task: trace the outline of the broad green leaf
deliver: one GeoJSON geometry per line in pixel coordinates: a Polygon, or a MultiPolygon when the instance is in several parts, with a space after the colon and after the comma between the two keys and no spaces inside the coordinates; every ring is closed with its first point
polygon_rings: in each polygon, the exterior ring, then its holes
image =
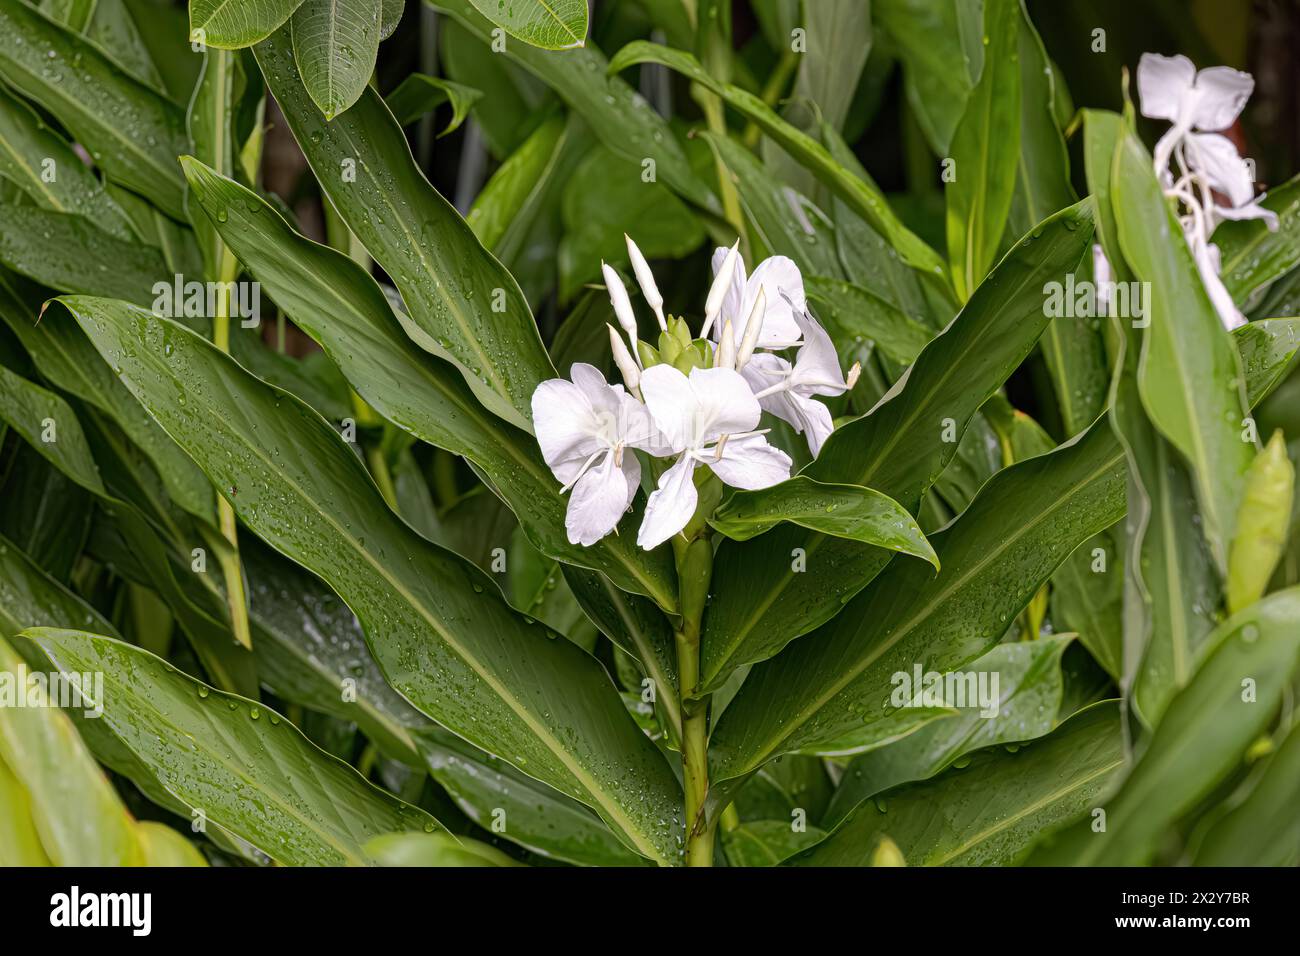
{"type": "Polygon", "coordinates": [[[92,220],[79,214],[56,212],[33,205],[0,204],[0,261],[12,269],[58,291],[106,294],[143,304],[154,301],[154,284],[170,279],[168,267],[157,249],[132,239],[123,239],[99,229],[92,220]]]}
{"type": "Polygon", "coordinates": [[[469,818],[486,830],[492,830],[497,810],[504,811],[504,837],[540,855],[580,865],[601,866],[640,866],[646,862],[626,848],[590,810],[551,788],[523,774],[498,758],[492,757],[438,728],[419,735],[419,747],[431,774],[469,818]]]}
{"type": "MultiPolygon", "coordinates": [[[[124,0],[95,0],[89,25],[80,31],[107,53],[133,76],[159,92],[167,93],[142,30],[124,0]]],[[[70,23],[72,29],[78,29],[70,23]]]]}
{"type": "Polygon", "coordinates": [[[1260,204],[1278,215],[1279,229],[1273,233],[1262,220],[1227,221],[1215,230],[1211,240],[1220,248],[1223,282],[1239,306],[1243,308],[1252,293],[1282,276],[1300,263],[1300,178],[1294,178],[1263,197],[1260,204]]]}
{"type": "Polygon", "coordinates": [[[365,89],[375,69],[381,30],[381,0],[306,0],[297,7],[290,21],[294,59],[306,90],[328,121],[351,106],[365,89]]]}
{"type": "Polygon", "coordinates": [[[996,644],[1019,612],[1072,549],[1123,516],[1123,455],[1103,420],[1079,438],[1046,455],[1021,462],[994,475],[963,515],[931,538],[942,568],[937,577],[920,562],[895,561],[816,636],[789,646],[781,655],[755,667],[711,735],[712,779],[722,780],[747,774],[778,753],[854,753],[888,734],[896,735],[921,722],[921,709],[891,704],[894,674],[911,672],[916,662],[924,662],[925,670],[943,672],[960,669],[996,644]],[[1007,501],[1017,502],[1011,516],[1004,509],[1007,501]]]}
{"type": "Polygon", "coordinates": [[[136,834],[140,847],[144,865],[152,867],[203,867],[209,864],[195,846],[176,831],[165,825],[152,821],[143,821],[136,824],[136,834]]]}
{"type": "Polygon", "coordinates": [[[395,32],[401,21],[405,8],[405,0],[382,0],[381,7],[381,26],[380,37],[381,41],[387,39],[395,32]]]}
{"type": "Polygon", "coordinates": [[[98,5],[97,0],[42,0],[36,5],[53,19],[79,33],[85,32],[91,21],[98,5]]]}
{"type": "Polygon", "coordinates": [[[805,276],[805,287],[808,298],[822,310],[822,318],[843,338],[857,340],[866,339],[875,343],[888,357],[904,366],[910,365],[934,335],[929,328],[910,318],[893,304],[854,284],[817,276],[805,276]]]}
{"type": "Polygon", "coordinates": [[[354,614],[327,586],[289,561],[262,548],[251,545],[240,550],[248,572],[250,612],[259,677],[280,698],[356,724],[390,756],[410,762],[418,761],[414,732],[432,725],[430,721],[387,685],[365,642],[364,635],[354,614]]]}
{"type": "Polygon", "coordinates": [[[872,45],[872,3],[861,0],[828,0],[806,4],[803,21],[806,47],[800,58],[793,91],[793,97],[815,104],[822,119],[837,129],[843,127],[872,45]]]}
{"type": "Polygon", "coordinates": [[[116,631],[99,613],[50,576],[12,542],[0,536],[0,637],[11,638],[27,627],[53,625],[95,629],[116,637],[116,631]]]}
{"type": "Polygon", "coordinates": [[[1233,333],[1243,366],[1249,403],[1252,408],[1258,405],[1283,381],[1294,367],[1297,354],[1300,350],[1300,318],[1276,318],[1255,321],[1239,328],[1233,333]]]}
{"type": "Polygon", "coordinates": [[[427,833],[382,834],[366,843],[366,852],[371,855],[377,865],[388,867],[505,867],[522,865],[495,848],[476,840],[455,837],[449,834],[427,833]]]}
{"type": "Polygon", "coordinates": [[[816,826],[807,826],[797,831],[789,821],[763,820],[744,823],[732,830],[723,830],[721,836],[729,866],[760,867],[777,866],[797,853],[820,842],[827,834],[816,826]]]}
{"type": "Polygon", "coordinates": [[[60,866],[117,866],[139,864],[140,854],[132,820],[102,770],[86,751],[69,717],[51,703],[50,694],[57,685],[60,698],[66,693],[71,704],[85,710],[95,710],[95,667],[79,668],[79,683],[50,685],[47,674],[41,683],[4,638],[0,638],[0,692],[6,700],[0,708],[0,759],[30,796],[30,811],[42,845],[52,864],[60,866]]]}
{"type": "Polygon", "coordinates": [[[298,77],[284,29],[256,47],[257,60],[322,186],[338,213],[394,281],[410,312],[399,316],[408,335],[427,351],[456,361],[482,404],[520,427],[529,428],[531,395],[538,383],[554,374],[527,304],[513,278],[481,245],[453,207],[428,183],[414,161],[400,126],[371,88],[345,113],[328,123],[308,100],[298,77]]]}
{"type": "Polygon", "coordinates": [[[951,155],[955,177],[945,183],[947,247],[955,289],[961,302],[968,299],[993,265],[1011,207],[1020,150],[1021,118],[1020,68],[1017,53],[1020,12],[1018,0],[984,0],[985,67],[952,138],[951,155]]]}
{"type": "MultiPolygon", "coordinates": [[[[952,459],[968,420],[1029,353],[1049,320],[1043,309],[1043,285],[1073,270],[1092,238],[1091,214],[1083,204],[1056,215],[1014,248],[980,287],[955,320],[922,351],[911,368],[869,414],[840,426],[826,441],[817,460],[804,473],[820,482],[853,484],[878,490],[910,509],[916,508],[923,492],[952,459]]],[[[789,642],[828,620],[887,563],[890,553],[849,541],[785,526],[750,544],[725,544],[719,549],[714,574],[714,598],[705,616],[702,646],[703,687],[716,687],[736,666],[770,657],[789,642]]]]}
{"type": "Polygon", "coordinates": [[[819,845],[791,862],[801,866],[863,866],[882,834],[895,841],[908,865],[1004,865],[1017,863],[1039,834],[1073,819],[1096,805],[1118,778],[1124,761],[1118,708],[1114,702],[1102,702],[1073,717],[1049,735],[1011,753],[996,748],[974,757],[968,767],[949,770],[933,780],[902,787],[865,803],[819,845]]]}
{"type": "Polygon", "coordinates": [[[444,136],[454,131],[463,123],[474,103],[484,96],[482,92],[466,85],[419,73],[411,73],[384,99],[386,104],[394,115],[400,125],[408,125],[445,102],[450,102],[454,115],[438,136],[444,136]]]}
{"type": "Polygon", "coordinates": [[[990,675],[997,676],[997,713],[990,714],[976,701],[971,701],[956,714],[936,720],[898,741],[856,757],[846,766],[822,824],[833,827],[867,798],[901,784],[930,778],[975,750],[995,745],[1027,741],[1048,734],[1057,724],[1063,692],[1061,656],[1074,636],[1068,634],[998,645],[965,667],[964,671],[990,675]]]}
{"type": "Polygon", "coordinates": [[[666,863],[675,859],[680,829],[679,792],[668,765],[626,714],[601,665],[571,643],[556,639],[509,608],[493,581],[462,559],[427,542],[387,508],[360,461],[334,429],[298,400],[255,379],[208,342],[180,326],[120,302],[71,296],[63,301],[136,396],[228,496],[239,517],[251,531],[325,580],[355,610],[388,682],[431,718],[595,810],[640,853],[666,863]]]}
{"type": "Polygon", "coordinates": [[[557,559],[611,574],[620,587],[650,596],[666,608],[676,607],[674,577],[666,555],[651,555],[635,548],[635,516],[627,519],[623,535],[608,537],[595,547],[585,548],[569,543],[563,520],[567,504],[531,436],[486,412],[450,365],[418,349],[404,336],[383,294],[361,268],[341,254],[296,235],[267,204],[250,191],[186,159],[191,188],[230,247],[293,319],[335,359],[361,396],[395,424],[422,439],[465,457],[485,471],[494,489],[520,518],[526,535],[539,550],[557,559]]]}
{"type": "Polygon", "coordinates": [[[1150,283],[1149,326],[1144,331],[1138,383],[1142,401],[1153,423],[1189,462],[1203,521],[1203,529],[1218,568],[1223,571],[1233,533],[1244,474],[1253,456],[1252,444],[1241,440],[1244,415],[1240,359],[1208,298],[1186,243],[1169,240],[1181,231],[1151,167],[1150,154],[1131,131],[1118,143],[1113,166],[1112,197],[1123,256],[1137,279],[1150,283]]]}
{"type": "Polygon", "coordinates": [[[984,0],[873,0],[873,15],[881,28],[888,33],[904,65],[905,86],[908,102],[934,151],[941,156],[948,154],[949,143],[985,65],[985,51],[982,45],[984,0]]]}
{"type": "Polygon", "coordinates": [[[1214,648],[1188,685],[1174,697],[1144,752],[1115,795],[1105,803],[1106,831],[1095,833],[1087,820],[1046,842],[1030,861],[1036,864],[1125,866],[1149,863],[1169,829],[1239,765],[1247,748],[1271,722],[1284,698],[1300,657],[1300,589],[1292,588],[1272,595],[1224,622],[1209,640],[1214,648]]]}
{"type": "Polygon", "coordinates": [[[584,45],[588,26],[588,12],[586,0],[470,0],[479,13],[502,28],[508,34],[532,46],[547,50],[563,50],[584,45]]]}
{"type": "Polygon", "coordinates": [[[27,288],[11,274],[0,271],[0,315],[22,342],[43,377],[107,415],[144,452],[158,472],[172,501],[205,524],[215,526],[214,494],[210,483],[189,457],[166,434],[115,377],[68,314],[56,309],[40,316],[32,304],[44,295],[41,291],[27,288]]]}
{"type": "Polygon", "coordinates": [[[94,497],[51,465],[29,445],[16,449],[0,500],[0,532],[27,553],[55,579],[67,581],[76,565],[86,541],[95,507],[94,497]]]}
{"type": "Polygon", "coordinates": [[[266,38],[287,22],[304,0],[189,0],[190,40],[225,49],[235,49],[252,45],[266,38]]]}
{"type": "Polygon", "coordinates": [[[617,73],[639,63],[658,63],[670,68],[704,87],[741,113],[842,199],[886,238],[906,262],[928,278],[943,285],[944,267],[941,258],[896,217],[879,191],[844,169],[820,143],[780,118],[762,99],[740,88],[719,81],[707,73],[691,54],[643,41],[632,41],[610,61],[609,73],[617,73]]]}
{"type": "Polygon", "coordinates": [[[109,197],[94,174],[81,160],[64,138],[48,127],[28,105],[0,90],[0,173],[16,183],[37,205],[55,212],[79,214],[91,220],[103,231],[121,239],[134,238],[126,216],[109,197]]]}
{"type": "Polygon", "coordinates": [[[627,264],[625,234],[631,236],[648,259],[678,259],[687,256],[705,240],[705,232],[695,214],[663,184],[643,182],[641,168],[601,146],[589,151],[574,169],[563,194],[562,217],[565,231],[558,250],[561,301],[568,301],[584,282],[600,279],[600,263],[627,264]]]}
{"type": "Polygon", "coordinates": [[[32,813],[31,798],[22,784],[0,758],[0,866],[7,867],[25,866],[36,867],[50,866],[50,861],[41,844],[32,813]]]}
{"type": "Polygon", "coordinates": [[[919,557],[939,568],[933,549],[908,511],[886,495],[862,486],[823,483],[801,475],[770,488],[752,492],[736,491],[724,500],[709,521],[714,528],[733,540],[747,540],[768,531],[783,520],[808,529],[919,557]]]}
{"type": "Polygon", "coordinates": [[[285,865],[337,865],[371,863],[363,843],[379,833],[411,829],[429,832],[438,826],[432,817],[370,785],[351,767],[315,748],[294,726],[261,705],[207,687],[144,650],[114,639],[72,630],[37,628],[23,632],[64,673],[103,673],[102,720],[181,802],[285,865]]]}
{"type": "MultiPolygon", "coordinates": [[[[559,52],[546,52],[525,44],[507,44],[504,55],[552,88],[571,109],[582,116],[595,136],[612,151],[649,169],[680,196],[705,211],[721,215],[720,204],[703,180],[692,170],[684,149],[666,123],[628,83],[607,73],[608,63],[603,53],[592,44],[559,52]]],[[[491,42],[490,24],[472,7],[469,0],[428,0],[431,5],[455,18],[456,22],[485,44],[491,42]]]]}
{"type": "Polygon", "coordinates": [[[1113,678],[1118,679],[1122,672],[1123,553],[1116,527],[1101,533],[1072,552],[1053,577],[1050,597],[1052,622],[1056,629],[1077,633],[1080,641],[1101,667],[1113,678]]]}
{"type": "Polygon", "coordinates": [[[1196,866],[1295,866],[1300,859],[1300,816],[1294,812],[1300,796],[1300,724],[1290,731],[1267,761],[1257,779],[1250,780],[1250,789],[1242,800],[1234,806],[1204,835],[1194,858],[1196,866]]]}
{"type": "Polygon", "coordinates": [[[35,100],[58,119],[104,171],[107,177],[142,194],[172,218],[183,218],[183,184],[176,158],[187,149],[183,111],[168,99],[122,72],[97,46],[48,19],[21,0],[0,0],[0,34],[9,38],[0,48],[0,76],[19,92],[35,100]]]}

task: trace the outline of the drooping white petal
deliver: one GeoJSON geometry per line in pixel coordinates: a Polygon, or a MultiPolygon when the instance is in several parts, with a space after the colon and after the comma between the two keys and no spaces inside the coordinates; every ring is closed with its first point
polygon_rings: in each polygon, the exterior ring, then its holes
{"type": "Polygon", "coordinates": [[[1278,216],[1275,212],[1264,207],[1259,203],[1262,196],[1255,200],[1233,208],[1214,206],[1211,211],[1213,216],[1216,220],[1245,220],[1258,219],[1263,220],[1270,231],[1277,231],[1279,224],[1278,216]]]}
{"type": "Polygon", "coordinates": [[[1211,132],[1227,129],[1235,121],[1253,92],[1254,80],[1250,74],[1225,66],[1217,66],[1201,70],[1195,77],[1195,97],[1190,118],[1192,125],[1198,130],[1211,132]]]}
{"type": "Polygon", "coordinates": [[[682,531],[694,513],[698,502],[698,495],[693,480],[695,461],[689,453],[683,455],[673,466],[660,477],[657,489],[648,498],[644,517],[638,533],[637,544],[644,549],[650,550],[682,531]]]}
{"type": "Polygon", "coordinates": [[[1141,112],[1145,117],[1178,121],[1180,108],[1185,97],[1189,95],[1196,77],[1196,67],[1187,57],[1180,55],[1169,57],[1152,53],[1144,53],[1140,59],[1137,71],[1137,83],[1141,112]]]}
{"type": "Polygon", "coordinates": [[[1214,190],[1228,197],[1231,206],[1236,207],[1246,204],[1253,198],[1254,189],[1248,168],[1230,139],[1218,133],[1191,133],[1186,138],[1186,157],[1189,167],[1204,176],[1214,190]]]}
{"type": "Polygon", "coordinates": [[[532,406],[534,429],[544,459],[558,480],[565,485],[572,481],[585,461],[604,446],[598,438],[600,423],[595,410],[582,388],[572,382],[561,379],[550,379],[539,384],[532,395],[532,406]]]}
{"type": "Polygon", "coordinates": [[[799,328],[793,316],[806,309],[806,297],[801,274],[796,264],[786,256],[772,256],[760,263],[748,279],[737,325],[737,336],[743,336],[745,323],[761,290],[765,294],[766,304],[763,327],[759,337],[758,346],[768,348],[787,347],[799,340],[799,328]]]}
{"type": "Polygon", "coordinates": [[[625,470],[614,463],[614,452],[608,451],[603,460],[583,474],[572,488],[566,515],[566,528],[570,543],[590,546],[612,531],[626,510],[630,500],[628,476],[625,470]]]}
{"type": "MultiPolygon", "coordinates": [[[[763,410],[788,423],[799,433],[804,435],[814,457],[819,453],[821,445],[833,429],[833,423],[829,410],[822,402],[787,389],[780,389],[764,396],[759,400],[763,410]]],[[[790,363],[775,355],[760,352],[743,370],[744,376],[756,393],[789,380],[790,363]]]]}
{"type": "Polygon", "coordinates": [[[1217,245],[1197,243],[1193,248],[1194,257],[1205,289],[1214,307],[1225,327],[1230,331],[1246,324],[1246,319],[1239,311],[1219,275],[1220,267],[1220,255],[1217,245]]]}
{"type": "Polygon", "coordinates": [[[799,349],[791,377],[791,387],[805,395],[819,395],[832,396],[841,394],[849,388],[839,364],[839,357],[831,338],[809,313],[802,311],[794,315],[794,320],[803,338],[803,343],[799,349]]]}
{"type": "Polygon", "coordinates": [[[754,490],[769,487],[790,477],[792,462],[787,454],[769,443],[763,435],[749,435],[742,437],[729,439],[723,447],[720,458],[706,449],[701,458],[725,484],[746,490],[754,490]]]}

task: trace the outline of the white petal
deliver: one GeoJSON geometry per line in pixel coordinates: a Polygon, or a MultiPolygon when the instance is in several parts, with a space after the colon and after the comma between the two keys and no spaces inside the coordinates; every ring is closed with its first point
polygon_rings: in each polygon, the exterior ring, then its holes
{"type": "Polygon", "coordinates": [[[746,284],[739,310],[739,319],[732,318],[738,343],[743,335],[745,324],[761,289],[765,293],[766,305],[763,325],[757,345],[768,348],[786,347],[799,340],[800,332],[794,313],[806,310],[806,298],[801,275],[797,266],[791,259],[783,256],[772,256],[758,265],[746,284]]]}
{"type": "Polygon", "coordinates": [[[1146,117],[1177,121],[1181,102],[1191,91],[1196,75],[1196,69],[1191,60],[1184,56],[1167,57],[1152,53],[1144,53],[1140,59],[1137,71],[1137,83],[1141,112],[1146,117]]]}
{"type": "Polygon", "coordinates": [[[792,377],[792,386],[805,395],[817,394],[830,396],[842,394],[848,387],[839,364],[839,356],[829,335],[807,312],[793,316],[805,341],[797,353],[792,377]]]}
{"type": "Polygon", "coordinates": [[[679,452],[690,446],[696,410],[696,400],[686,375],[669,365],[661,364],[643,370],[641,381],[641,389],[648,412],[661,438],[661,442],[673,452],[679,452]]]}
{"type": "Polygon", "coordinates": [[[1247,166],[1238,153],[1235,145],[1225,136],[1215,133],[1190,134],[1187,138],[1186,158],[1190,167],[1205,176],[1213,189],[1229,198],[1231,206],[1238,207],[1250,202],[1254,194],[1254,189],[1247,166]]]}
{"type": "Polygon", "coordinates": [[[741,374],[733,369],[721,368],[691,369],[689,381],[696,403],[696,417],[694,423],[694,446],[698,447],[723,434],[748,431],[756,427],[761,416],[761,408],[750,387],[741,374]]]}
{"type": "MultiPolygon", "coordinates": [[[[737,319],[745,292],[747,281],[746,271],[743,259],[737,256],[730,283],[724,297],[719,316],[713,327],[714,341],[718,339],[721,326],[726,319],[731,319],[734,325],[739,321],[743,322],[743,318],[737,319]]],[[[726,247],[716,247],[712,257],[712,275],[717,275],[730,250],[726,247]]]]}
{"type": "Polygon", "coordinates": [[[1195,82],[1196,96],[1193,112],[1190,118],[1195,128],[1205,131],[1219,131],[1230,127],[1243,108],[1253,91],[1254,81],[1250,74],[1223,65],[1201,70],[1196,76],[1195,82]]]}
{"type": "Polygon", "coordinates": [[[693,480],[695,461],[688,455],[683,455],[681,459],[660,477],[657,489],[648,499],[644,518],[638,533],[637,544],[644,549],[650,550],[672,537],[682,530],[692,517],[697,506],[698,496],[693,480]]]}
{"type": "Polygon", "coordinates": [[[788,455],[772,445],[761,435],[751,435],[726,442],[721,459],[716,459],[706,451],[703,456],[704,461],[725,484],[746,490],[754,490],[768,487],[789,478],[792,462],[788,455]]]}
{"type": "Polygon", "coordinates": [[[1216,219],[1233,220],[1243,220],[1258,219],[1263,220],[1271,231],[1277,231],[1279,224],[1278,216],[1275,212],[1264,207],[1256,200],[1234,208],[1227,208],[1215,206],[1212,211],[1216,219]]]}
{"type": "Polygon", "coordinates": [[[822,445],[834,429],[833,420],[828,409],[823,403],[812,398],[807,398],[797,395],[791,395],[792,401],[798,409],[801,427],[809,446],[810,452],[814,458],[818,456],[822,445]]]}
{"type": "Polygon", "coordinates": [[[613,452],[608,452],[604,461],[597,463],[578,480],[571,491],[566,517],[566,528],[570,543],[590,546],[612,531],[626,510],[630,499],[627,473],[613,463],[613,452]]]}
{"type": "Polygon", "coordinates": [[[1232,298],[1219,276],[1220,262],[1218,246],[1212,244],[1198,244],[1194,249],[1194,255],[1203,284],[1212,304],[1224,325],[1230,331],[1247,323],[1244,317],[1238,310],[1232,298]]]}
{"type": "Polygon", "coordinates": [[[579,386],[563,379],[545,380],[537,386],[532,397],[534,430],[545,461],[563,485],[572,480],[585,460],[604,446],[598,439],[599,422],[590,401],[579,386]]]}

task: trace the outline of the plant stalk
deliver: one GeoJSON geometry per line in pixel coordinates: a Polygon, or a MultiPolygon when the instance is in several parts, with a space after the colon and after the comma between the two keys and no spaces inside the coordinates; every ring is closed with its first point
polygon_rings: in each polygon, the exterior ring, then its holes
{"type": "Polygon", "coordinates": [[[678,572],[681,625],[675,634],[682,703],[682,747],[686,840],[686,865],[693,866],[712,866],[714,838],[713,826],[705,819],[705,804],[709,788],[707,759],[708,723],[711,698],[695,696],[699,686],[701,621],[712,573],[712,547],[704,521],[694,521],[673,542],[678,572]]]}
{"type": "MultiPolygon", "coordinates": [[[[217,557],[222,570],[232,631],[237,642],[251,650],[251,631],[248,618],[247,601],[240,558],[236,517],[231,504],[223,495],[217,494],[219,529],[228,547],[218,550],[217,557]]],[[[230,349],[230,289],[238,274],[238,264],[231,250],[222,243],[216,308],[213,323],[213,342],[222,351],[228,354],[230,349]]]]}

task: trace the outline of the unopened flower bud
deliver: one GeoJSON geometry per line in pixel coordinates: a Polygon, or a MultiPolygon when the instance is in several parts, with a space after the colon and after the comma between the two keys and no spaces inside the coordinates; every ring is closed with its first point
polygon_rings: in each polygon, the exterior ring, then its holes
{"type": "Polygon", "coordinates": [[[637,322],[626,289],[617,273],[607,264],[602,262],[602,272],[611,303],[620,326],[629,337],[629,341],[635,341],[637,334],[637,322]]]}
{"type": "Polygon", "coordinates": [[[727,292],[730,287],[738,256],[739,238],[729,251],[712,283],[706,300],[705,319],[701,332],[701,337],[706,337],[721,310],[727,292]]]}
{"type": "Polygon", "coordinates": [[[635,393],[639,390],[640,374],[639,367],[618,333],[613,326],[607,323],[610,339],[611,350],[615,363],[619,370],[629,391],[635,393]]]}
{"type": "Polygon", "coordinates": [[[760,286],[760,290],[750,314],[747,319],[743,336],[736,357],[735,367],[739,369],[743,368],[752,355],[762,328],[765,315],[765,292],[760,286]]]}
{"type": "Polygon", "coordinates": [[[647,303],[654,312],[661,330],[667,329],[666,322],[662,308],[663,304],[663,299],[656,285],[653,274],[646,260],[636,244],[629,236],[625,234],[626,243],[629,256],[638,284],[647,303]]]}

